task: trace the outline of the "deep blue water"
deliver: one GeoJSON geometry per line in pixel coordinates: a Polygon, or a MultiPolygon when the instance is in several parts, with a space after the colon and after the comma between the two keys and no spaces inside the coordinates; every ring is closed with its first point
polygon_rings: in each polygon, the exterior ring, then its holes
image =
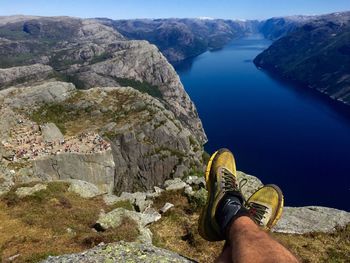
{"type": "Polygon", "coordinates": [[[284,193],[286,205],[291,206],[318,205],[333,207],[350,211],[350,108],[341,106],[315,91],[291,85],[275,79],[263,71],[256,68],[252,61],[259,53],[272,43],[268,40],[257,37],[251,37],[234,41],[219,51],[205,53],[176,67],[185,88],[196,105],[209,140],[205,148],[210,153],[221,147],[229,148],[235,155],[238,169],[258,177],[266,184],[271,183],[278,184],[284,193]]]}

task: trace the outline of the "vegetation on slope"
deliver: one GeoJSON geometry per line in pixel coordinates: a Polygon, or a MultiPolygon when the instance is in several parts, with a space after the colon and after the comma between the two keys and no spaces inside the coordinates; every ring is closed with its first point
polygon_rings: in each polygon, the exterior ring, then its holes
{"type": "MultiPolygon", "coordinates": [[[[132,241],[139,235],[136,223],[129,219],[124,221],[118,229],[109,229],[103,232],[96,232],[93,228],[101,210],[109,211],[117,206],[109,207],[105,205],[101,197],[97,197],[90,199],[84,199],[73,193],[67,192],[68,184],[55,182],[49,184],[47,189],[38,192],[31,196],[20,199],[15,193],[17,186],[8,193],[0,198],[0,217],[1,225],[0,230],[0,261],[6,262],[9,257],[17,255],[12,262],[37,262],[45,258],[49,255],[56,255],[81,251],[92,247],[102,242],[107,243],[121,240],[132,241]]],[[[118,207],[127,207],[131,205],[124,204],[117,204],[118,207]]]]}

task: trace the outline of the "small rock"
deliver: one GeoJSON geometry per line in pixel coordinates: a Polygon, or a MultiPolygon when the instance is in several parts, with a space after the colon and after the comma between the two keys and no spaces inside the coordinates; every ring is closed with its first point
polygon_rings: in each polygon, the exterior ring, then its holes
{"type": "Polygon", "coordinates": [[[184,191],[184,192],[187,196],[191,196],[195,193],[192,188],[191,186],[187,186],[184,191]]]}
{"type": "Polygon", "coordinates": [[[37,192],[48,189],[47,188],[47,185],[41,184],[36,184],[35,186],[31,187],[22,187],[17,189],[16,192],[17,196],[21,198],[28,196],[30,196],[37,192]]]}
{"type": "Polygon", "coordinates": [[[198,186],[204,188],[206,184],[205,179],[204,177],[193,176],[189,176],[186,180],[186,183],[190,185],[193,185],[198,186]]]}
{"type": "Polygon", "coordinates": [[[152,243],[152,234],[146,226],[160,219],[161,215],[153,209],[148,209],[143,213],[132,211],[127,210],[123,208],[118,208],[106,214],[100,215],[94,227],[98,230],[104,230],[117,227],[122,223],[123,218],[129,218],[135,221],[137,224],[140,234],[138,238],[139,241],[143,242],[152,243]]]}
{"type": "Polygon", "coordinates": [[[166,212],[173,207],[175,206],[172,204],[167,202],[160,210],[161,215],[162,214],[166,212]]]}
{"type": "Polygon", "coordinates": [[[242,188],[241,190],[244,197],[247,199],[257,190],[263,186],[262,182],[256,177],[254,176],[249,175],[239,171],[237,171],[237,175],[238,183],[241,184],[244,182],[246,182],[242,188]]]}
{"type": "Polygon", "coordinates": [[[151,200],[139,200],[139,201],[135,203],[136,209],[137,211],[142,212],[143,212],[153,204],[153,201],[151,200]]]}
{"type": "Polygon", "coordinates": [[[154,185],[154,189],[155,193],[160,194],[165,190],[159,187],[155,186],[154,185]]]}
{"type": "Polygon", "coordinates": [[[67,180],[71,183],[69,188],[68,189],[69,192],[73,192],[84,198],[91,198],[101,194],[101,193],[97,186],[88,182],[79,180],[71,179],[72,180],[67,180]]]}
{"type": "Polygon", "coordinates": [[[57,126],[53,123],[47,123],[45,124],[40,126],[43,138],[44,138],[45,142],[49,142],[62,141],[64,138],[63,134],[61,132],[57,126]]]}
{"type": "Polygon", "coordinates": [[[106,205],[110,205],[109,206],[114,204],[120,201],[123,201],[120,198],[120,197],[110,194],[107,194],[103,196],[103,199],[106,205]]]}
{"type": "Polygon", "coordinates": [[[183,189],[188,185],[179,178],[174,178],[176,179],[170,180],[165,181],[164,186],[165,186],[167,191],[172,190],[179,190],[183,189]]]}
{"type": "Polygon", "coordinates": [[[10,262],[14,260],[20,256],[20,254],[15,254],[17,255],[14,255],[8,258],[8,262],[10,262]]]}
{"type": "Polygon", "coordinates": [[[146,225],[150,224],[157,221],[161,219],[161,214],[157,212],[154,208],[148,208],[142,213],[143,215],[143,220],[146,225]]]}
{"type": "Polygon", "coordinates": [[[149,198],[153,199],[154,198],[159,197],[164,190],[156,186],[154,186],[154,192],[150,192],[150,191],[146,193],[146,197],[149,198]]]}

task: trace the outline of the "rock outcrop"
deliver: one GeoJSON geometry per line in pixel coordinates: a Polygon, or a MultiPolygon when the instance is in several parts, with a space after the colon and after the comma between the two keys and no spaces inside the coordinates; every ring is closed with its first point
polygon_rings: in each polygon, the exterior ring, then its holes
{"type": "Polygon", "coordinates": [[[3,89],[7,87],[12,85],[21,84],[29,82],[44,80],[49,77],[53,70],[51,66],[39,64],[35,64],[33,65],[17,67],[14,67],[3,69],[0,68],[0,89],[3,89]]]}
{"type": "Polygon", "coordinates": [[[41,263],[75,262],[93,263],[102,262],[131,262],[148,263],[159,262],[186,263],[195,262],[187,258],[181,256],[173,252],[168,251],[164,249],[158,248],[150,244],[133,243],[121,242],[116,243],[108,244],[101,244],[94,248],[90,250],[81,253],[54,257],[50,257],[41,263]]]}
{"type": "Polygon", "coordinates": [[[103,152],[90,154],[68,153],[62,153],[52,156],[43,157],[32,161],[33,167],[33,176],[34,176],[44,181],[75,179],[86,181],[94,184],[99,187],[100,190],[104,192],[112,192],[114,187],[115,164],[111,150],[103,152]]]}
{"type": "MultiPolygon", "coordinates": [[[[131,88],[94,88],[84,91],[79,91],[71,84],[54,81],[28,87],[9,88],[0,92],[0,99],[2,106],[0,113],[3,117],[2,121],[8,123],[0,128],[3,135],[3,144],[9,152],[9,160],[16,158],[26,166],[28,166],[26,178],[39,179],[44,181],[74,179],[83,180],[97,185],[101,191],[111,193],[113,189],[118,192],[143,190],[150,189],[157,185],[161,185],[175,174],[187,172],[182,168],[201,167],[202,152],[201,143],[193,136],[192,132],[181,123],[173,112],[167,109],[160,100],[131,88]],[[31,153],[30,144],[25,151],[20,143],[23,139],[26,146],[28,140],[37,142],[45,139],[41,131],[36,126],[54,121],[65,133],[65,142],[47,143],[40,148],[38,152],[31,153]],[[82,143],[81,135],[89,132],[100,133],[88,141],[82,143]],[[101,136],[106,138],[109,142],[101,141],[101,136]],[[31,161],[25,163],[27,155],[31,161]],[[12,148],[11,143],[18,145],[12,148]],[[85,143],[91,145],[87,149],[85,143]],[[32,121],[23,121],[31,118],[32,121]],[[16,137],[16,132],[21,134],[16,137]]],[[[14,171],[18,180],[22,177],[17,175],[19,171],[14,171]]]]}
{"type": "Polygon", "coordinates": [[[341,228],[345,226],[350,223],[350,213],[336,209],[324,207],[312,206],[305,207],[286,207],[284,208],[282,217],[274,229],[274,231],[282,233],[301,234],[313,232],[319,232],[330,233],[336,231],[337,228],[341,228]]]}

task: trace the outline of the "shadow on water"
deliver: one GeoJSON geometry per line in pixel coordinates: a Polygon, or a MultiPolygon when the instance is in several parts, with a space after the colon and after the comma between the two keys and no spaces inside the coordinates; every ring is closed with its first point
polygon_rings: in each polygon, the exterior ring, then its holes
{"type": "MultiPolygon", "coordinates": [[[[195,61],[200,60],[200,56],[196,57],[192,57],[179,62],[176,62],[172,63],[173,67],[174,67],[178,74],[187,73],[185,72],[190,72],[195,61]]],[[[206,51],[209,52],[211,51],[206,51]]]]}
{"type": "MultiPolygon", "coordinates": [[[[312,100],[319,100],[322,104],[323,108],[332,109],[331,113],[335,113],[332,116],[337,118],[342,117],[347,123],[350,119],[350,106],[343,103],[339,101],[333,99],[327,95],[317,90],[310,88],[305,85],[299,84],[284,78],[275,73],[265,70],[258,68],[257,69],[261,71],[275,81],[279,83],[280,87],[293,91],[294,94],[302,99],[312,100]]],[[[249,62],[248,60],[244,62],[249,62]]],[[[250,61],[253,63],[253,60],[250,61]]]]}

